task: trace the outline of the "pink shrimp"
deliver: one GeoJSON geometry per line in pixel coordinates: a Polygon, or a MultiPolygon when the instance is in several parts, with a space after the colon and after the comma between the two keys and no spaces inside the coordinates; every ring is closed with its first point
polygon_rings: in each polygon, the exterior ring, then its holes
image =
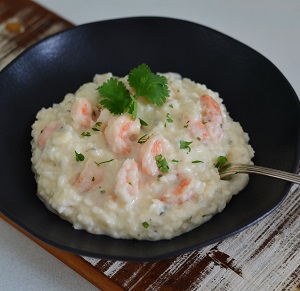
{"type": "Polygon", "coordinates": [[[132,159],[126,159],[120,169],[117,175],[115,188],[114,192],[116,196],[124,202],[128,203],[132,202],[137,198],[139,191],[139,185],[138,187],[139,179],[139,172],[137,163],[132,159]]]}
{"type": "Polygon", "coordinates": [[[166,202],[172,204],[179,204],[184,202],[191,198],[194,194],[194,189],[192,181],[192,179],[188,177],[180,177],[180,175],[177,175],[178,179],[177,183],[170,191],[166,193],[161,197],[161,201],[166,202]]]}
{"type": "Polygon", "coordinates": [[[141,165],[143,172],[149,175],[153,176],[158,174],[159,172],[156,161],[155,156],[159,155],[163,153],[163,150],[166,150],[170,145],[168,141],[162,137],[151,137],[142,145],[140,153],[141,159],[141,165]]]}
{"type": "Polygon", "coordinates": [[[84,193],[90,190],[95,186],[99,185],[99,183],[103,181],[104,173],[101,167],[97,166],[95,162],[94,161],[89,159],[86,163],[82,171],[79,175],[75,180],[74,184],[80,192],[84,193]]]}
{"type": "Polygon", "coordinates": [[[46,142],[53,134],[53,133],[57,131],[63,124],[61,121],[54,121],[52,122],[51,122],[42,130],[40,135],[39,135],[37,143],[39,148],[43,150],[46,144],[46,142]]]}
{"type": "Polygon", "coordinates": [[[76,98],[72,105],[71,110],[71,114],[72,118],[76,124],[83,128],[90,128],[94,123],[96,121],[99,114],[99,110],[97,108],[93,108],[93,107],[90,100],[86,98],[76,98]]]}
{"type": "Polygon", "coordinates": [[[140,123],[139,119],[133,120],[129,114],[122,114],[124,115],[117,116],[110,119],[106,128],[104,132],[106,139],[113,152],[117,154],[126,155],[130,154],[132,150],[133,146],[131,138],[138,135],[140,131],[140,123]]]}
{"type": "Polygon", "coordinates": [[[198,137],[204,140],[209,139],[213,141],[217,141],[222,137],[223,131],[223,126],[224,122],[219,104],[209,95],[203,95],[200,99],[202,104],[204,108],[202,114],[202,119],[200,120],[191,121],[188,126],[190,133],[194,138],[198,137]]]}

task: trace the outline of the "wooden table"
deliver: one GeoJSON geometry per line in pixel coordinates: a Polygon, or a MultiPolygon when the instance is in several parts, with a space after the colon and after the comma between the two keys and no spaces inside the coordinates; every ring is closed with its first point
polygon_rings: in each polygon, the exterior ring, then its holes
{"type": "MultiPolygon", "coordinates": [[[[15,227],[96,286],[104,290],[295,290],[300,290],[300,187],[294,186],[282,204],[266,218],[242,232],[225,240],[196,251],[162,261],[145,263],[102,260],[82,257],[64,252],[44,244],[31,236],[0,213],[0,217],[15,227]]],[[[25,0],[0,0],[0,70],[4,67],[26,48],[41,39],[58,31],[71,27],[73,25],[32,2],[25,0]]]]}

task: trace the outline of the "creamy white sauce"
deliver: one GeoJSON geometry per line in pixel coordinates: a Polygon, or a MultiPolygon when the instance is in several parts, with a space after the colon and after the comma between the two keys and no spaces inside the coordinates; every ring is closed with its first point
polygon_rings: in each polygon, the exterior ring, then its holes
{"type": "MultiPolygon", "coordinates": [[[[241,191],[248,183],[248,175],[240,174],[229,180],[221,180],[215,164],[219,156],[226,156],[231,163],[251,163],[254,152],[248,143],[249,138],[238,123],[230,118],[218,94],[197,83],[173,73],[162,74],[168,79],[168,86],[171,92],[166,102],[160,107],[149,103],[142,97],[138,99],[138,114],[135,122],[129,114],[114,115],[99,105],[101,98],[97,90],[113,74],[95,75],[93,82],[85,84],[74,94],[67,94],[61,103],[40,111],[32,128],[32,162],[38,187],[38,195],[47,206],[61,217],[71,222],[76,229],[82,229],[95,234],[104,234],[117,238],[130,238],[150,240],[169,239],[191,230],[210,219],[215,214],[222,211],[233,195],[241,191]],[[169,168],[166,174],[158,168],[155,155],[165,159],[169,168]],[[183,148],[179,148],[182,142],[192,142],[183,148]],[[148,126],[141,125],[140,119],[147,122],[148,126]]],[[[127,77],[119,79],[126,83],[127,77]]]]}

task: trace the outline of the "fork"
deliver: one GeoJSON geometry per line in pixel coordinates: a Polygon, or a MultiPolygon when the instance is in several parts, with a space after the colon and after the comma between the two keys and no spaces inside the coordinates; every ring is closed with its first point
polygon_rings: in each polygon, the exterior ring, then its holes
{"type": "Polygon", "coordinates": [[[268,176],[284,180],[295,183],[300,184],[300,175],[279,170],[260,166],[243,164],[227,164],[222,167],[219,168],[219,171],[221,179],[225,179],[224,178],[237,173],[248,173],[259,174],[268,176]]]}

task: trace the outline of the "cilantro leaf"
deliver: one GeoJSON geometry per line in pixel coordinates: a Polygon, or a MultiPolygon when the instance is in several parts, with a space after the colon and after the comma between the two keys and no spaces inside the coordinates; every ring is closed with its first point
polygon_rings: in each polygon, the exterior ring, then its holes
{"type": "Polygon", "coordinates": [[[132,114],[134,121],[136,118],[137,114],[137,110],[138,106],[137,101],[133,96],[129,96],[131,97],[131,102],[128,109],[128,113],[132,114]]]}
{"type": "Polygon", "coordinates": [[[103,98],[100,102],[100,104],[107,108],[111,113],[117,114],[121,114],[128,111],[128,110],[132,103],[132,98],[129,91],[126,87],[123,82],[119,81],[115,78],[110,78],[110,79],[97,89],[100,94],[103,98]]]}
{"type": "Polygon", "coordinates": [[[145,64],[141,64],[136,68],[131,71],[128,77],[128,81],[131,87],[133,87],[136,91],[136,96],[142,96],[148,99],[152,103],[161,106],[165,102],[167,97],[169,97],[170,92],[167,86],[167,80],[164,76],[160,76],[151,72],[149,66],[145,64]]]}

